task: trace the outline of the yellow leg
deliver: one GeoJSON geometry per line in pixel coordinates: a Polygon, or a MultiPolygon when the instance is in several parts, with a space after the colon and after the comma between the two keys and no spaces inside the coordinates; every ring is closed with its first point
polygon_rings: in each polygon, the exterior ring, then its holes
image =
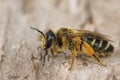
{"type": "Polygon", "coordinates": [[[107,66],[103,64],[97,55],[93,54],[92,56],[98,63],[99,64],[103,66],[107,66]]]}
{"type": "Polygon", "coordinates": [[[105,53],[101,52],[103,53],[100,53],[101,56],[105,57],[105,53]]]}
{"type": "Polygon", "coordinates": [[[97,55],[103,57],[105,57],[106,56],[104,52],[96,52],[97,55]]]}
{"type": "Polygon", "coordinates": [[[76,57],[72,57],[72,60],[71,65],[68,70],[71,70],[73,66],[75,61],[76,61],[76,57]]]}
{"type": "Polygon", "coordinates": [[[49,49],[51,50],[52,56],[54,56],[54,52],[53,48],[49,49]]]}
{"type": "Polygon", "coordinates": [[[72,60],[70,68],[67,70],[71,70],[76,60],[77,52],[76,50],[73,51],[72,49],[71,52],[72,60]]]}
{"type": "Polygon", "coordinates": [[[56,49],[56,52],[60,54],[61,53],[65,53],[61,50],[63,49],[56,49]]]}
{"type": "Polygon", "coordinates": [[[102,63],[98,56],[96,55],[94,50],[93,49],[88,43],[84,42],[83,43],[82,48],[84,52],[88,55],[92,57],[96,60],[97,60],[97,62],[101,65],[103,65],[106,66],[103,64],[102,63]]]}
{"type": "Polygon", "coordinates": [[[62,49],[62,48],[57,45],[56,44],[53,48],[54,52],[58,53],[61,54],[59,53],[64,53],[62,49]]]}

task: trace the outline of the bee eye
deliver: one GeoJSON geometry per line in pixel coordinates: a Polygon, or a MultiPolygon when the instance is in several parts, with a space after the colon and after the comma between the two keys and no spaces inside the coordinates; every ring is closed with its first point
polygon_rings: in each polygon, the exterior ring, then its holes
{"type": "Polygon", "coordinates": [[[54,36],[50,35],[48,36],[48,40],[53,40],[54,38],[54,36]]]}

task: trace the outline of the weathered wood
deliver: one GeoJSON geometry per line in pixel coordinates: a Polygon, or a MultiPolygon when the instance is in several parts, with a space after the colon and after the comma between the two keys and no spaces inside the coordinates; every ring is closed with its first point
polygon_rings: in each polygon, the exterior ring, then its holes
{"type": "Polygon", "coordinates": [[[120,47],[119,43],[120,37],[119,38],[120,28],[119,30],[120,22],[120,7],[119,5],[120,1],[118,0],[33,0],[17,0],[19,1],[11,0],[0,0],[0,80],[119,80],[120,78],[120,47]],[[85,29],[102,33],[109,35],[110,35],[116,50],[115,51],[111,56],[105,58],[101,58],[102,62],[107,65],[107,67],[101,66],[96,62],[92,59],[86,56],[81,57],[79,56],[76,61],[75,65],[71,71],[67,70],[70,66],[70,62],[69,51],[66,56],[66,58],[64,54],[58,54],[53,57],[52,58],[51,56],[49,61],[46,60],[45,66],[42,65],[42,61],[40,60],[41,56],[40,52],[41,53],[44,54],[44,50],[39,50],[37,49],[42,43],[37,40],[39,34],[33,30],[30,29],[30,27],[34,27],[39,29],[44,32],[48,30],[49,29],[53,29],[55,32],[58,28],[63,27],[79,29],[85,29]]]}

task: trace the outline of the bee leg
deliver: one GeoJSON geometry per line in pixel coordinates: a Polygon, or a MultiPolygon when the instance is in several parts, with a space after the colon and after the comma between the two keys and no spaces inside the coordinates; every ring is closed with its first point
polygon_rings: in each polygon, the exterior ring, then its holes
{"type": "Polygon", "coordinates": [[[61,53],[65,53],[61,50],[63,49],[56,49],[56,52],[60,54],[61,53]]]}
{"type": "Polygon", "coordinates": [[[47,58],[48,62],[50,60],[50,56],[48,54],[48,60],[47,58]]]}
{"type": "Polygon", "coordinates": [[[71,70],[73,66],[75,61],[76,61],[76,57],[72,57],[72,61],[71,65],[68,70],[71,70]]]}
{"type": "Polygon", "coordinates": [[[43,59],[43,67],[45,64],[45,59],[48,54],[48,50],[47,49],[43,59]]]}
{"type": "Polygon", "coordinates": [[[104,52],[96,52],[97,55],[101,57],[105,57],[106,56],[104,52]]]}
{"type": "MultiPolygon", "coordinates": [[[[54,52],[53,48],[50,49],[52,56],[54,56],[54,52]]],[[[48,62],[50,59],[50,54],[49,56],[47,52],[48,58],[48,62]]]]}
{"type": "Polygon", "coordinates": [[[42,53],[40,53],[40,60],[42,60],[42,53]]]}
{"type": "Polygon", "coordinates": [[[97,59],[98,64],[103,65],[101,66],[106,66],[106,65],[102,63],[98,56],[95,54],[93,54],[92,56],[96,61],[97,59]]]}
{"type": "Polygon", "coordinates": [[[88,55],[92,57],[96,60],[98,60],[96,61],[100,64],[106,66],[103,64],[102,63],[98,56],[96,55],[94,50],[93,49],[88,43],[84,42],[83,41],[82,47],[83,51],[88,55]]]}
{"type": "Polygon", "coordinates": [[[61,54],[59,53],[64,53],[62,49],[60,49],[62,48],[57,45],[56,44],[53,48],[54,52],[58,53],[61,54]]]}
{"type": "Polygon", "coordinates": [[[101,56],[105,57],[105,52],[104,54],[102,51],[101,56]]]}
{"type": "Polygon", "coordinates": [[[52,56],[54,56],[54,52],[53,48],[49,49],[51,50],[52,56]]]}
{"type": "Polygon", "coordinates": [[[70,68],[67,70],[71,70],[74,64],[74,63],[76,60],[77,53],[76,50],[71,50],[72,62],[70,68]]]}

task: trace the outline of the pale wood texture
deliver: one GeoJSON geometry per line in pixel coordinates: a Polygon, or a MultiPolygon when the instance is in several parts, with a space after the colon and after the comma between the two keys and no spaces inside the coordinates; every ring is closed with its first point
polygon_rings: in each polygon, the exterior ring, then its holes
{"type": "MultiPolygon", "coordinates": [[[[120,37],[120,1],[118,0],[0,0],[0,80],[120,80],[120,49],[119,45],[120,37]],[[39,61],[40,57],[39,51],[38,52],[37,48],[41,43],[37,40],[38,36],[38,33],[30,29],[31,26],[39,29],[45,32],[49,29],[53,29],[55,31],[61,27],[64,27],[78,29],[86,29],[92,31],[96,31],[111,36],[110,39],[114,41],[113,44],[114,45],[116,50],[115,51],[111,56],[105,58],[101,58],[102,62],[108,66],[104,67],[97,64],[93,59],[88,57],[82,58],[78,57],[75,64],[73,69],[69,72],[68,69],[70,65],[70,57],[69,52],[67,56],[68,57],[64,57],[64,54],[59,54],[54,56],[56,57],[51,57],[49,62],[48,60],[43,68],[42,63],[42,61],[39,61]]],[[[44,53],[44,51],[40,51],[40,52],[44,53]]]]}

